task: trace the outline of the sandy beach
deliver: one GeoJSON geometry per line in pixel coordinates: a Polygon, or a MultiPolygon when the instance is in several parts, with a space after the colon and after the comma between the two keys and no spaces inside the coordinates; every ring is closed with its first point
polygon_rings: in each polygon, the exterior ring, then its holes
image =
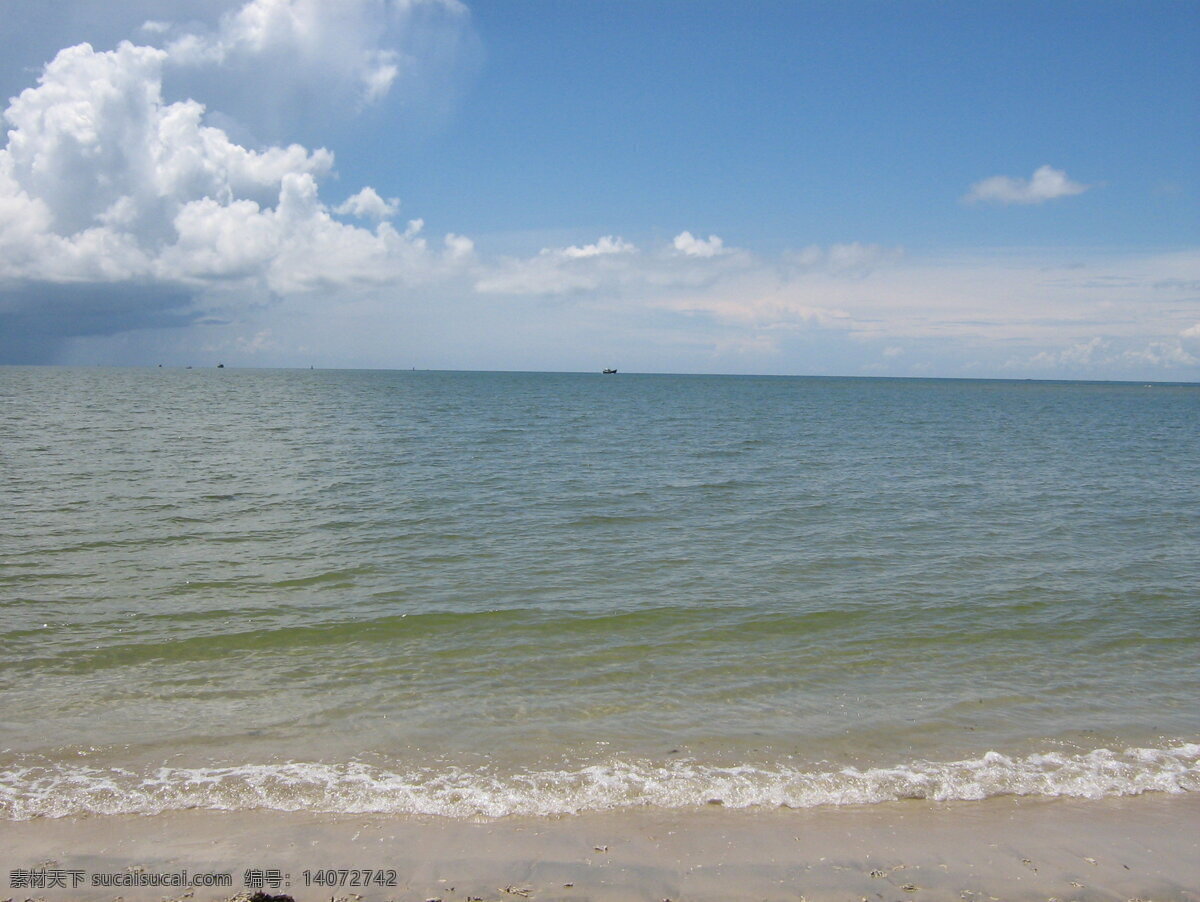
{"type": "Polygon", "coordinates": [[[0,898],[60,900],[222,900],[257,890],[306,900],[522,900],[689,900],[899,900],[1181,900],[1200,900],[1200,797],[1184,794],[1086,801],[1009,798],[945,804],[915,801],[862,807],[789,810],[624,811],[548,819],[514,818],[473,822],[440,818],[331,817],[305,813],[193,811],[154,816],[41,819],[0,825],[5,888],[0,898]],[[232,884],[224,887],[98,886],[96,874],[178,875],[185,868],[189,874],[231,874],[232,884]],[[11,886],[27,871],[59,874],[66,886],[11,886]],[[352,886],[371,870],[370,881],[393,885],[352,886]]]}

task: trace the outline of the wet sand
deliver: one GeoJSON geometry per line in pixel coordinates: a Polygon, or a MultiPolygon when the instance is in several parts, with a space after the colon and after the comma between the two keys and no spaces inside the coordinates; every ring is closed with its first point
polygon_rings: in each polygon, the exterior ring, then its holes
{"type": "Polygon", "coordinates": [[[507,900],[727,902],[731,900],[869,900],[966,900],[972,902],[1003,900],[1200,900],[1200,794],[1086,800],[1005,798],[944,804],[916,801],[859,807],[798,810],[727,810],[716,805],[699,811],[638,810],[551,818],[511,818],[483,821],[296,813],[187,811],[161,815],[49,819],[0,823],[0,900],[223,900],[258,889],[304,902],[324,900],[507,900]],[[175,874],[185,867],[190,874],[230,873],[233,886],[192,888],[92,886],[94,874],[175,874]],[[362,886],[317,884],[303,874],[326,869],[395,870],[395,886],[362,886]],[[15,870],[81,873],[80,887],[38,887],[11,886],[15,870]],[[247,869],[263,871],[264,885],[245,884],[247,869]]]}

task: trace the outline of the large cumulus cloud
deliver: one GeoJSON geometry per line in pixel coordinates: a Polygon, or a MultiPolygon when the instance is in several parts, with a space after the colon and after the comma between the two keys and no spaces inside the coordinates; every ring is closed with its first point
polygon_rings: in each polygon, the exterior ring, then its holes
{"type": "Polygon", "coordinates": [[[425,279],[464,257],[463,239],[452,236],[447,252],[429,250],[418,221],[398,230],[389,220],[397,204],[380,200],[374,189],[363,188],[340,210],[375,216],[374,229],[340,220],[320,196],[319,181],[330,174],[335,160],[329,150],[290,145],[253,149],[236,144],[224,130],[205,123],[205,107],[195,100],[165,101],[162,76],[172,51],[124,42],[112,51],[98,51],[86,43],[64,49],[47,65],[37,83],[13,99],[4,114],[8,139],[0,154],[0,317],[9,347],[28,334],[29,348],[7,348],[9,360],[49,354],[58,338],[181,322],[201,313],[200,299],[229,288],[269,296],[349,284],[404,284],[425,279]]]}
{"type": "Polygon", "coordinates": [[[184,94],[209,98],[214,109],[233,116],[261,138],[274,138],[343,117],[346,110],[360,110],[397,97],[411,109],[434,110],[453,100],[461,68],[471,69],[476,51],[467,7],[456,0],[252,0],[224,12],[213,26],[152,20],[142,27],[144,39],[168,50],[168,83],[184,94]]]}

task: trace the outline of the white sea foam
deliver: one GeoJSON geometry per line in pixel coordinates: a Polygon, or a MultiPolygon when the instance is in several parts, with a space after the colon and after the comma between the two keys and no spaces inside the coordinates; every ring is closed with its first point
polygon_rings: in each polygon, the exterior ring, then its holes
{"type": "Polygon", "coordinates": [[[314,811],[321,812],[430,814],[456,818],[563,814],[637,807],[688,808],[718,800],[727,807],[806,807],[879,803],[903,799],[976,800],[1005,795],[1089,798],[1159,792],[1176,793],[1200,790],[1200,744],[1184,744],[1163,748],[1098,749],[1084,754],[1047,753],[1014,758],[992,751],[979,758],[948,762],[921,761],[886,768],[825,770],[751,766],[716,767],[693,761],[662,763],[617,760],[573,769],[504,774],[454,768],[393,771],[356,762],[336,764],[298,762],[214,768],[161,768],[152,772],[43,763],[11,766],[0,773],[0,816],[13,820],[85,814],[151,814],[181,809],[314,811]]]}

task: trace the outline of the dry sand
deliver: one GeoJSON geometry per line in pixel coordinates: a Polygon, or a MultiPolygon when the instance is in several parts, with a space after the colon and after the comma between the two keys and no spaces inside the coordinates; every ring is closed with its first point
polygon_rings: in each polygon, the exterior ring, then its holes
{"type": "Polygon", "coordinates": [[[304,902],[360,897],[369,902],[388,900],[562,900],[712,902],[734,900],[867,900],[873,902],[956,900],[975,902],[1030,900],[1200,900],[1200,793],[1087,801],[1008,798],[943,804],[917,801],[843,809],[737,811],[714,807],[698,811],[625,811],[546,819],[520,818],[473,822],[433,818],[193,811],[145,817],[66,818],[0,823],[0,899],[162,900],[186,897],[186,890],[165,888],[94,888],[91,876],[105,873],[229,872],[233,887],[192,889],[189,899],[207,902],[257,888],[243,884],[246,869],[278,870],[290,883],[263,889],[304,902]],[[395,887],[305,886],[303,872],[325,869],[395,869],[395,887]],[[14,869],[82,872],[85,884],[75,889],[10,887],[14,869]]]}

